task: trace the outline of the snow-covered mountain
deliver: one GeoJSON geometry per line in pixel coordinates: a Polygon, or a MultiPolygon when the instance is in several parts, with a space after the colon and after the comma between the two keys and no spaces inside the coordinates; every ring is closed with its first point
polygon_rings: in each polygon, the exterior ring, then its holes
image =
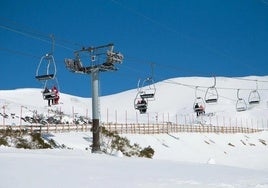
{"type": "MultiPolygon", "coordinates": [[[[175,78],[155,83],[155,96],[153,100],[148,102],[148,109],[146,114],[141,114],[133,108],[138,89],[134,89],[112,95],[100,97],[100,118],[102,122],[125,123],[137,123],[146,122],[154,123],[169,122],[185,124],[191,124],[201,121],[196,121],[196,116],[193,110],[193,106],[197,97],[201,97],[205,101],[206,93],[210,93],[210,87],[214,85],[214,79],[202,77],[188,77],[184,78],[175,78]]],[[[268,106],[268,76],[251,76],[239,78],[217,77],[215,87],[218,94],[218,103],[206,104],[205,109],[207,115],[202,117],[203,123],[217,125],[233,126],[236,125],[267,128],[268,106]],[[260,97],[260,104],[250,105],[248,101],[250,93],[256,89],[260,97]],[[236,109],[236,104],[239,98],[244,100],[247,110],[239,113],[236,109]],[[237,97],[237,89],[239,89],[239,93],[237,97]]],[[[47,102],[42,97],[42,89],[36,89],[26,88],[28,89],[4,90],[0,90],[0,105],[3,107],[1,112],[9,115],[5,120],[4,124],[20,124],[20,116],[32,115],[34,113],[42,114],[50,116],[54,114],[50,111],[57,110],[67,114],[70,122],[74,116],[80,116],[91,117],[91,98],[83,98],[62,93],[60,93],[60,104],[50,107],[47,106],[47,102]]],[[[147,87],[141,88],[144,92],[147,87]]]]}
{"type": "MultiPolygon", "coordinates": [[[[73,150],[60,149],[46,150],[24,150],[0,146],[0,174],[1,178],[0,187],[65,187],[144,187],[197,187],[201,188],[214,187],[268,188],[268,182],[267,174],[268,170],[268,141],[267,126],[268,76],[251,76],[249,77],[237,78],[217,77],[216,87],[219,95],[218,102],[214,104],[206,104],[206,116],[202,116],[203,123],[216,125],[224,123],[228,126],[235,125],[252,126],[266,131],[249,134],[179,133],[145,135],[131,134],[121,135],[126,137],[133,143],[137,143],[143,147],[150,145],[155,151],[153,160],[128,158],[115,153],[111,156],[91,153],[87,149],[92,143],[92,135],[91,131],[85,132],[51,133],[44,136],[52,138],[59,144],[63,144],[73,150]],[[248,98],[251,91],[257,89],[261,99],[258,105],[248,105],[248,98]],[[241,89],[238,97],[245,99],[248,109],[238,113],[236,109],[237,95],[237,89],[241,89]],[[254,80],[258,80],[257,85],[254,80]]],[[[175,78],[156,83],[155,100],[148,102],[148,113],[140,114],[134,108],[134,103],[137,93],[135,89],[112,95],[100,97],[100,113],[102,122],[126,122],[131,123],[142,122],[161,123],[166,121],[190,124],[194,124],[200,122],[193,110],[193,106],[196,97],[205,97],[207,88],[213,85],[213,78],[191,77],[187,78],[175,78]]],[[[28,89],[4,90],[0,91],[0,104],[3,108],[0,117],[0,122],[11,125],[20,124],[20,117],[36,113],[51,116],[56,111],[62,111],[70,122],[74,116],[91,117],[91,99],[60,93],[60,105],[48,107],[47,102],[42,99],[41,89],[28,89]]]]}

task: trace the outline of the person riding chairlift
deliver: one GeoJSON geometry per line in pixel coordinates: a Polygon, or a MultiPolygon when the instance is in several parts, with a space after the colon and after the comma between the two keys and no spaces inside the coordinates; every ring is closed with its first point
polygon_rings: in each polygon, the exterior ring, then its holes
{"type": "Polygon", "coordinates": [[[198,103],[196,103],[194,109],[197,115],[197,116],[201,115],[205,113],[204,108],[202,104],[201,103],[199,107],[198,103]]]}
{"type": "Polygon", "coordinates": [[[43,92],[44,98],[45,99],[48,101],[48,106],[51,106],[51,98],[50,100],[51,96],[52,95],[47,95],[47,93],[50,93],[50,90],[46,87],[43,92]]]}
{"type": "Polygon", "coordinates": [[[55,93],[55,97],[52,102],[54,104],[52,105],[58,104],[60,96],[59,98],[59,92],[56,86],[53,86],[52,91],[53,92],[55,93]]]}
{"type": "Polygon", "coordinates": [[[139,100],[137,104],[138,104],[138,108],[141,114],[142,113],[146,113],[147,109],[147,103],[142,97],[142,100],[139,100]]]}
{"type": "Polygon", "coordinates": [[[204,115],[205,114],[205,110],[202,104],[198,107],[200,108],[199,116],[200,114],[204,115]]]}

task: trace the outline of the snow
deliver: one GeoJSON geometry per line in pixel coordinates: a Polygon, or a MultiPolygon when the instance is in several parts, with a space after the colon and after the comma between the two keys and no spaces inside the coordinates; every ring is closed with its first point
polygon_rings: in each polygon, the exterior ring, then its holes
{"type": "MultiPolygon", "coordinates": [[[[131,158],[123,156],[121,152],[115,152],[111,155],[91,153],[90,146],[92,142],[92,132],[49,133],[43,136],[47,138],[52,138],[59,144],[63,144],[71,149],[26,150],[0,146],[0,187],[18,188],[77,187],[112,187],[116,188],[123,187],[133,188],[140,187],[152,188],[165,187],[203,188],[216,187],[227,188],[231,187],[240,188],[268,188],[268,139],[267,122],[268,102],[267,82],[258,83],[262,100],[259,105],[250,107],[247,111],[238,113],[235,109],[236,97],[236,90],[219,88],[237,88],[249,90],[242,90],[241,94],[246,100],[250,90],[255,88],[255,82],[223,77],[218,77],[217,82],[220,97],[218,104],[206,106],[206,111],[217,114],[211,117],[204,117],[207,124],[217,125],[223,123],[224,118],[227,126],[234,125],[242,119],[242,126],[255,127],[265,131],[249,134],[183,133],[156,134],[150,135],[127,134],[121,135],[128,138],[133,143],[137,143],[143,147],[151,146],[155,151],[153,159],[139,158],[131,158]]],[[[136,95],[136,90],[131,90],[113,95],[101,97],[100,102],[101,122],[120,122],[137,123],[137,118],[140,123],[148,121],[148,116],[152,123],[169,121],[176,122],[175,117],[184,123],[194,123],[198,122],[192,109],[195,95],[195,89],[177,83],[205,86],[211,86],[213,82],[212,78],[191,77],[187,78],[176,78],[156,83],[157,92],[155,101],[149,101],[148,114],[140,115],[133,108],[133,102],[136,95]]],[[[61,93],[61,104],[50,108],[46,107],[46,101],[42,100],[40,89],[29,88],[4,91],[0,91],[0,105],[5,106],[5,114],[15,114],[15,118],[9,117],[3,123],[20,125],[19,116],[31,115],[37,111],[49,116],[49,109],[60,110],[69,115],[63,118],[70,122],[75,115],[91,116],[91,99],[79,97],[61,93]]],[[[243,79],[262,80],[268,80],[267,76],[260,77],[252,76],[243,79]]],[[[200,95],[204,95],[206,90],[200,89],[200,95]]]]}

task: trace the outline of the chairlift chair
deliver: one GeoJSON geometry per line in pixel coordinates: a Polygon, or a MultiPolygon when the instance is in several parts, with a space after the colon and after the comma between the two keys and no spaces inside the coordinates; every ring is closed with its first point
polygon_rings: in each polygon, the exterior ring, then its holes
{"type": "Polygon", "coordinates": [[[236,103],[236,108],[237,112],[246,111],[247,110],[247,106],[245,100],[243,99],[238,99],[236,103]]]}
{"type": "Polygon", "coordinates": [[[255,104],[259,104],[260,100],[260,95],[258,91],[256,90],[252,90],[249,95],[248,99],[248,103],[251,105],[255,104]]]}
{"type": "Polygon", "coordinates": [[[56,66],[54,58],[51,54],[45,54],[47,55],[42,56],[39,63],[36,71],[36,75],[35,78],[40,81],[42,81],[52,79],[56,76],[56,66]]]}
{"type": "Polygon", "coordinates": [[[217,102],[219,97],[218,92],[215,86],[216,86],[216,77],[214,77],[214,85],[210,87],[207,88],[205,96],[205,102],[208,103],[215,103],[217,102]]]}
{"type": "Polygon", "coordinates": [[[194,112],[201,112],[205,111],[205,103],[203,98],[199,96],[197,96],[197,93],[198,85],[195,90],[195,99],[193,104],[193,108],[194,112]]]}
{"type": "Polygon", "coordinates": [[[56,93],[51,91],[52,92],[46,92],[48,93],[42,92],[43,94],[43,99],[46,100],[53,100],[57,98],[56,93]]]}
{"type": "Polygon", "coordinates": [[[148,104],[148,99],[146,98],[142,98],[140,93],[138,92],[134,100],[134,107],[135,109],[140,111],[141,115],[142,114],[146,113],[148,104]],[[141,102],[144,101],[145,101],[145,103],[141,102]]]}
{"type": "Polygon", "coordinates": [[[260,95],[258,91],[258,83],[256,79],[256,89],[251,91],[248,98],[248,103],[251,105],[255,104],[259,104],[259,103],[261,99],[260,100],[260,95]]]}
{"type": "Polygon", "coordinates": [[[56,93],[52,91],[52,88],[55,86],[57,89],[59,93],[60,90],[57,78],[56,77],[52,80],[46,80],[44,86],[42,93],[44,101],[45,100],[53,100],[58,98],[59,97],[56,93]],[[49,92],[44,92],[46,88],[49,89],[49,92]]]}
{"type": "Polygon", "coordinates": [[[237,112],[246,111],[247,110],[247,106],[246,102],[243,98],[239,97],[239,88],[237,91],[237,95],[236,110],[237,112]]]}
{"type": "Polygon", "coordinates": [[[151,78],[147,78],[143,81],[141,87],[140,84],[140,79],[138,82],[138,90],[140,94],[140,97],[144,99],[151,100],[149,101],[155,100],[155,96],[156,90],[153,78],[149,77],[151,78]]]}
{"type": "Polygon", "coordinates": [[[205,104],[203,98],[199,97],[197,97],[194,102],[193,107],[194,112],[199,112],[197,111],[201,112],[205,111],[205,104]],[[195,106],[198,105],[198,107],[195,106]]]}

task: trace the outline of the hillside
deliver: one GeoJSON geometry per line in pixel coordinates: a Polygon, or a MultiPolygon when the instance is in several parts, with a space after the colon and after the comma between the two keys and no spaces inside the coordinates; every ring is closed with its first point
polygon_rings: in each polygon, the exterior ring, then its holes
{"type": "MultiPolygon", "coordinates": [[[[0,146],[1,184],[5,187],[76,187],[191,187],[250,187],[261,188],[268,187],[267,173],[268,169],[268,131],[263,131],[251,134],[181,133],[144,135],[126,134],[121,136],[128,138],[132,144],[136,143],[143,147],[151,146],[155,152],[152,160],[146,159],[124,157],[120,152],[114,151],[110,155],[98,154],[92,154],[88,149],[92,143],[92,132],[74,132],[42,134],[45,139],[52,139],[59,145],[64,145],[66,149],[51,149],[25,150],[0,146]],[[14,175],[14,168],[19,175],[14,175]]],[[[267,130],[268,98],[267,82],[258,82],[258,87],[261,98],[259,105],[250,105],[247,111],[237,112],[235,106],[237,100],[236,91],[241,88],[241,97],[247,99],[250,91],[256,89],[256,83],[248,80],[268,80],[267,77],[247,77],[235,79],[221,77],[217,78],[217,86],[219,97],[217,104],[206,104],[206,115],[198,118],[193,111],[196,87],[198,85],[198,96],[204,96],[206,92],[206,86],[210,86],[213,80],[209,78],[192,77],[186,78],[176,78],[156,83],[156,96],[154,101],[149,101],[148,113],[140,114],[134,109],[133,105],[137,90],[135,89],[108,96],[104,96],[100,98],[101,121],[113,123],[140,123],[144,122],[157,123],[166,122],[192,124],[206,124],[221,125],[225,122],[225,126],[234,126],[238,125],[255,127],[261,130],[267,130]]],[[[59,105],[48,107],[46,101],[42,100],[41,89],[28,88],[12,90],[0,91],[0,101],[2,108],[0,123],[8,125],[30,124],[20,120],[20,117],[31,116],[35,114],[41,114],[45,117],[56,116],[55,111],[63,112],[63,120],[71,122],[78,116],[91,117],[91,99],[74,96],[62,93],[59,105]]]]}
{"type": "MultiPolygon", "coordinates": [[[[147,114],[140,114],[134,108],[134,103],[137,93],[137,89],[127,91],[112,95],[100,97],[100,116],[102,122],[125,123],[148,122],[152,123],[167,122],[186,124],[192,124],[200,121],[196,117],[193,107],[196,97],[202,97],[204,100],[207,89],[214,83],[213,78],[195,77],[188,77],[184,78],[175,78],[155,83],[156,92],[154,100],[148,102],[148,107],[147,114]]],[[[218,92],[218,102],[214,104],[207,104],[205,109],[207,116],[202,117],[202,123],[216,125],[218,124],[227,126],[240,124],[250,126],[267,127],[268,101],[268,76],[258,77],[254,76],[238,78],[217,77],[216,88],[218,92]],[[249,93],[257,88],[260,96],[260,103],[257,105],[249,105],[248,102],[249,93]],[[248,109],[246,111],[236,112],[237,92],[240,88],[239,97],[245,100],[248,109]],[[260,80],[258,83],[253,80],[260,80]]],[[[47,106],[47,102],[42,99],[41,89],[36,89],[26,88],[28,89],[4,90],[0,91],[0,102],[3,110],[9,117],[5,119],[5,124],[20,124],[20,116],[32,115],[34,113],[49,115],[49,111],[58,110],[69,116],[67,118],[71,122],[73,117],[80,116],[91,117],[91,98],[83,98],[62,93],[60,95],[60,104],[50,107],[47,106]]]]}

